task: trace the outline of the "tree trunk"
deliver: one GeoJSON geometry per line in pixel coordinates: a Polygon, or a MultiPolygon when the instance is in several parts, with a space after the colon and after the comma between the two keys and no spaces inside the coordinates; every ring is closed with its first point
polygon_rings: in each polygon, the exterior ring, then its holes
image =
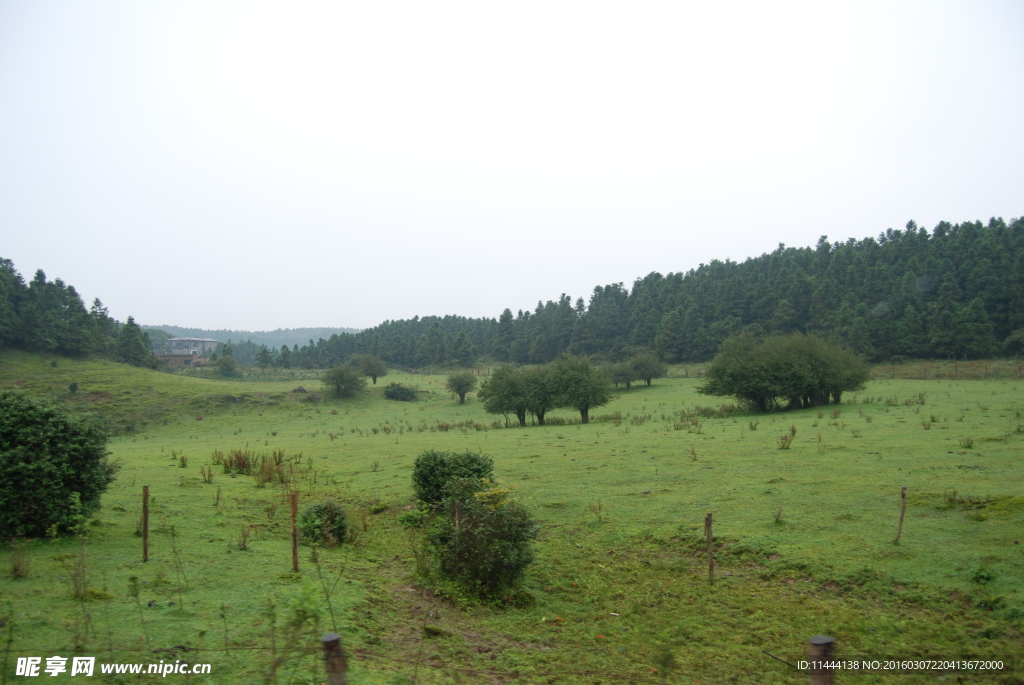
{"type": "Polygon", "coordinates": [[[465,393],[461,393],[460,395],[459,393],[459,404],[464,404],[465,402],[465,393]]]}
{"type": "Polygon", "coordinates": [[[544,425],[544,423],[545,411],[537,411],[539,412],[535,412],[538,422],[539,425],[544,425]]]}
{"type": "Polygon", "coordinates": [[[580,408],[581,418],[581,423],[585,424],[589,423],[589,407],[585,408],[580,408]]]}
{"type": "Polygon", "coordinates": [[[519,423],[521,427],[527,427],[526,416],[526,410],[516,412],[519,423]]]}

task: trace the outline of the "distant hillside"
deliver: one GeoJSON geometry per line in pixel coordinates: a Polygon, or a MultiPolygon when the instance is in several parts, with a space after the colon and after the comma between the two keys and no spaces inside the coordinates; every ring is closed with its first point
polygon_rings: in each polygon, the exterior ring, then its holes
{"type": "Polygon", "coordinates": [[[164,331],[174,337],[200,337],[211,338],[225,342],[230,340],[236,343],[247,340],[259,345],[265,345],[269,348],[279,347],[284,344],[290,347],[296,345],[303,346],[308,344],[310,340],[328,339],[334,334],[354,334],[360,332],[360,329],[348,328],[312,328],[278,329],[271,331],[250,331],[221,329],[215,330],[182,327],[169,325],[143,325],[142,329],[156,329],[164,331]]]}

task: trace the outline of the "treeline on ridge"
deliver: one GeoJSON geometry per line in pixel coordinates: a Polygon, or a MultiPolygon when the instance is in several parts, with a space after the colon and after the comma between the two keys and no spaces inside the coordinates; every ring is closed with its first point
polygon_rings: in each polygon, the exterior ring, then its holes
{"type": "MultiPolygon", "coordinates": [[[[568,352],[618,363],[646,349],[669,363],[710,360],[724,340],[746,331],[757,337],[802,332],[838,343],[872,361],[900,358],[976,358],[1024,352],[1024,219],[992,219],[988,222],[940,223],[930,232],[910,221],[904,230],[887,230],[876,238],[830,243],[824,235],[813,248],[785,248],[740,262],[715,260],[684,273],[652,273],[635,281],[629,290],[619,283],[595,287],[587,302],[564,294],[556,301],[539,302],[533,312],[504,310],[498,318],[427,317],[388,321],[355,334],[335,334],[300,346],[269,348],[247,340],[234,343],[234,358],[243,366],[331,368],[361,354],[378,356],[392,366],[409,368],[469,366],[480,358],[522,364],[547,363],[568,352]]],[[[41,310],[39,275],[26,287],[7,259],[0,264],[0,344],[72,354],[111,348],[112,333],[100,334],[72,288],[56,281],[41,310]]]]}
{"type": "Polygon", "coordinates": [[[630,290],[619,283],[596,287],[587,302],[563,294],[557,301],[539,302],[533,312],[505,310],[497,319],[433,316],[385,322],[354,335],[332,336],[288,351],[287,365],[328,368],[356,354],[378,355],[394,367],[466,366],[479,357],[522,364],[550,363],[564,353],[599,357],[618,363],[645,348],[669,363],[709,361],[726,339],[746,331],[758,337],[803,332],[838,343],[875,362],[897,358],[976,358],[1024,352],[1024,219],[988,222],[940,223],[930,232],[910,221],[904,230],[887,230],[876,238],[830,243],[824,235],[813,248],[780,248],[744,262],[715,261],[684,273],[653,273],[635,281],[630,290]]]}

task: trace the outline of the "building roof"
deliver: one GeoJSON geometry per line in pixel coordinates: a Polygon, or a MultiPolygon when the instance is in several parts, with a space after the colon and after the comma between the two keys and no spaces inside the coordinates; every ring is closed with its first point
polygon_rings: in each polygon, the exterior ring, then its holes
{"type": "Polygon", "coordinates": [[[217,340],[209,338],[202,338],[180,337],[175,337],[170,339],[169,337],[168,342],[174,341],[191,342],[221,342],[217,340]]]}

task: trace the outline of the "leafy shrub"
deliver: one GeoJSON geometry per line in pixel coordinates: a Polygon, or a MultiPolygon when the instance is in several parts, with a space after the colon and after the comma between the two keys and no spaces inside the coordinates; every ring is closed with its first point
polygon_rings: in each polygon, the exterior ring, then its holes
{"type": "Polygon", "coordinates": [[[416,393],[413,389],[397,383],[389,383],[385,388],[383,394],[386,399],[398,401],[414,401],[416,398],[416,393]]]}
{"type": "Polygon", "coordinates": [[[51,532],[64,532],[75,526],[99,508],[101,495],[113,480],[118,465],[107,460],[107,431],[93,418],[77,418],[46,402],[34,402],[19,393],[0,393],[0,536],[7,538],[18,536],[38,537],[51,532]]]}
{"type": "Polygon", "coordinates": [[[330,500],[312,505],[302,511],[299,518],[298,527],[303,536],[310,540],[319,542],[326,546],[334,546],[344,541],[347,530],[344,509],[339,505],[330,500]]]}
{"type": "Polygon", "coordinates": [[[414,490],[418,499],[429,504],[438,504],[449,494],[448,490],[449,482],[457,478],[475,479],[478,483],[491,478],[493,473],[493,461],[490,457],[473,452],[457,453],[429,450],[420,454],[415,461],[412,477],[414,490]]]}
{"type": "Polygon", "coordinates": [[[474,479],[458,478],[452,481],[452,489],[455,493],[443,502],[443,516],[430,532],[429,540],[438,558],[441,573],[482,597],[495,598],[516,585],[534,558],[531,543],[538,535],[538,526],[524,506],[507,498],[507,491],[495,488],[481,492],[473,492],[478,481],[474,479]]]}
{"type": "Polygon", "coordinates": [[[352,396],[360,392],[365,388],[366,378],[350,366],[346,365],[340,365],[327,370],[321,377],[324,388],[336,398],[343,398],[352,396]]]}

